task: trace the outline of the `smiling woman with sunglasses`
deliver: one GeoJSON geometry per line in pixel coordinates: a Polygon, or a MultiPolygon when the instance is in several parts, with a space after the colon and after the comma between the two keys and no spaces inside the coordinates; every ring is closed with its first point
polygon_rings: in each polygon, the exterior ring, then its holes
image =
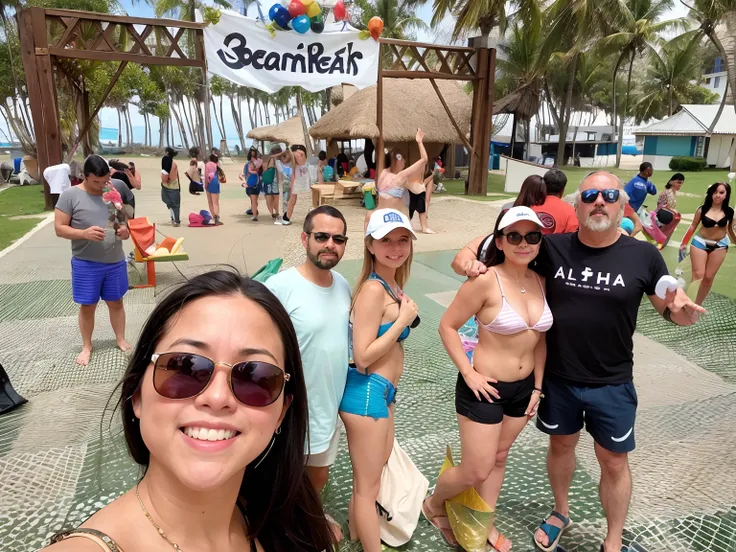
{"type": "Polygon", "coordinates": [[[372,212],[365,232],[363,269],[356,285],[351,313],[352,335],[352,350],[355,366],[349,369],[345,388],[339,410],[346,429],[349,452],[353,470],[353,491],[349,505],[349,523],[351,540],[360,539],[363,552],[378,552],[382,551],[376,502],[380,489],[382,471],[390,456],[394,441],[394,407],[397,386],[404,369],[404,350],[402,342],[409,337],[411,329],[419,324],[417,304],[401,291],[409,277],[413,253],[413,241],[416,237],[407,216],[393,209],[378,209],[372,212]]]}
{"type": "MultiPolygon", "coordinates": [[[[509,449],[530,418],[534,416],[540,399],[546,354],[545,333],[552,324],[552,316],[545,298],[543,281],[529,269],[529,264],[539,253],[543,224],[529,207],[516,206],[499,216],[487,256],[487,266],[492,267],[486,273],[463,284],[440,322],[440,334],[448,354],[459,371],[455,392],[455,401],[462,451],[462,463],[444,471],[438,478],[434,493],[423,504],[424,516],[441,531],[448,544],[457,545],[445,512],[444,502],[473,486],[491,508],[495,508],[502,484],[509,449]],[[472,364],[464,350],[458,331],[471,316],[476,318],[479,328],[478,344],[474,351],[472,364]]],[[[508,552],[512,543],[491,526],[486,537],[493,550],[508,552]]]]}
{"type": "Polygon", "coordinates": [[[295,551],[323,552],[336,546],[320,503],[305,474],[304,445],[307,427],[307,398],[296,336],[288,315],[277,299],[262,284],[224,270],[199,275],[165,297],[155,308],[144,327],[121,387],[122,422],[129,452],[145,474],[132,489],[96,513],[79,528],[56,536],[50,550],[57,551],[228,551],[248,552],[295,551]]]}

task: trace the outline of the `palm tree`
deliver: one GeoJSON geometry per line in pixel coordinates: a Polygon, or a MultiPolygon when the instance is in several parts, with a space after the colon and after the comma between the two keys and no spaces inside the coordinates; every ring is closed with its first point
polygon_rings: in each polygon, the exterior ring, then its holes
{"type": "Polygon", "coordinates": [[[452,38],[457,40],[469,32],[479,29],[483,37],[488,37],[494,28],[498,27],[501,33],[505,32],[509,19],[517,17],[523,22],[540,21],[540,0],[513,0],[509,6],[517,11],[507,15],[506,9],[507,5],[506,0],[434,0],[434,13],[431,26],[436,27],[448,15],[454,16],[456,20],[452,38]]]}
{"type": "Polygon", "coordinates": [[[623,137],[623,130],[625,118],[629,111],[629,102],[631,90],[631,78],[635,57],[640,57],[659,40],[660,33],[673,30],[685,30],[688,26],[687,20],[683,18],[663,21],[658,21],[672,8],[673,0],[629,0],[621,4],[619,11],[619,19],[613,22],[617,30],[600,40],[597,46],[604,55],[618,53],[618,57],[613,73],[613,101],[614,121],[616,121],[616,82],[619,69],[624,62],[628,62],[628,74],[623,111],[619,121],[616,161],[616,168],[620,165],[623,137]]]}
{"type": "Polygon", "coordinates": [[[654,48],[649,49],[646,77],[641,97],[637,98],[634,114],[637,121],[653,118],[661,118],[672,115],[680,104],[692,102],[694,96],[700,96],[698,103],[713,103],[716,95],[692,83],[701,77],[700,42],[689,40],[696,31],[692,31],[686,35],[673,39],[658,49],[654,48]]]}
{"type": "Polygon", "coordinates": [[[548,10],[548,16],[551,22],[544,48],[564,61],[567,71],[567,82],[559,110],[560,130],[556,164],[565,165],[567,160],[565,153],[566,142],[572,108],[578,60],[579,55],[590,47],[594,39],[607,34],[605,30],[614,22],[622,19],[621,12],[622,3],[617,0],[554,0],[548,10]]]}
{"type": "Polygon", "coordinates": [[[385,26],[381,37],[402,40],[413,40],[415,36],[414,31],[419,30],[429,30],[427,24],[421,19],[416,16],[415,6],[418,2],[409,0],[356,0],[355,5],[360,11],[360,18],[355,23],[358,28],[366,29],[370,18],[377,16],[383,20],[385,26]]]}
{"type": "Polygon", "coordinates": [[[496,82],[497,90],[505,92],[505,98],[501,98],[499,102],[503,102],[506,97],[509,105],[513,110],[512,140],[516,137],[516,123],[520,120],[525,124],[526,151],[528,155],[530,139],[529,123],[531,118],[538,113],[540,108],[542,88],[548,60],[543,57],[542,50],[543,39],[538,24],[521,25],[518,21],[512,25],[505,42],[498,47],[503,55],[497,59],[497,68],[502,75],[496,82]]]}
{"type": "MultiPolygon", "coordinates": [[[[155,0],[154,10],[156,17],[177,16],[180,20],[195,21],[195,11],[199,9],[204,12],[213,11],[211,7],[205,4],[200,0],[155,0]]],[[[198,75],[192,94],[187,98],[194,98],[198,107],[192,115],[192,120],[196,114],[196,134],[192,132],[192,138],[202,144],[212,144],[211,128],[205,128],[204,109],[209,110],[209,91],[204,85],[204,75],[198,75]]],[[[186,33],[188,38],[185,49],[192,53],[195,47],[193,32],[186,33]]],[[[228,0],[213,0],[216,6],[228,9],[232,7],[228,0]]]]}
{"type": "MultiPolygon", "coordinates": [[[[717,31],[718,24],[723,24],[726,31],[725,35],[733,41],[736,34],[736,0],[693,0],[692,5],[680,0],[682,4],[690,9],[690,16],[700,24],[699,31],[710,40],[717,49],[725,64],[727,75],[727,85],[724,92],[720,108],[709,129],[710,134],[720,118],[725,103],[729,88],[736,99],[736,69],[734,65],[736,61],[736,47],[729,56],[717,31]]],[[[733,158],[732,168],[736,168],[736,153],[733,158]]],[[[736,112],[736,100],[733,108],[736,112]]]]}

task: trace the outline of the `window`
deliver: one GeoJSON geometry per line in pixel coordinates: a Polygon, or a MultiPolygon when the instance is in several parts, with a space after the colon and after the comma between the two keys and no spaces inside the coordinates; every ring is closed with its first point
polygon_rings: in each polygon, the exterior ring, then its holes
{"type": "Polygon", "coordinates": [[[710,85],[711,84],[711,80],[713,80],[709,77],[705,79],[705,83],[706,85],[710,85]]]}
{"type": "Polygon", "coordinates": [[[720,87],[720,83],[721,77],[714,77],[713,83],[713,87],[714,89],[718,89],[720,87]]]}
{"type": "Polygon", "coordinates": [[[725,71],[725,65],[722,58],[720,57],[716,57],[714,61],[714,73],[723,72],[725,71]]]}
{"type": "Polygon", "coordinates": [[[697,138],[695,156],[700,157],[702,157],[704,152],[705,141],[705,137],[701,136],[697,138]]]}

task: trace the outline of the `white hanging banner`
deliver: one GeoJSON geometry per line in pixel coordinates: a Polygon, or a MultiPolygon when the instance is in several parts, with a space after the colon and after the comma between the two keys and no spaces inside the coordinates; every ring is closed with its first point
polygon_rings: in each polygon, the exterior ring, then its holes
{"type": "Polygon", "coordinates": [[[208,71],[238,84],[273,93],[285,86],[299,86],[313,93],[343,83],[362,88],[376,84],[379,59],[379,43],[372,38],[360,39],[358,30],[342,23],[327,24],[320,35],[310,31],[302,35],[294,31],[276,31],[275,37],[271,35],[262,21],[245,17],[232,11],[222,10],[220,21],[215,25],[210,24],[203,30],[208,71]]]}

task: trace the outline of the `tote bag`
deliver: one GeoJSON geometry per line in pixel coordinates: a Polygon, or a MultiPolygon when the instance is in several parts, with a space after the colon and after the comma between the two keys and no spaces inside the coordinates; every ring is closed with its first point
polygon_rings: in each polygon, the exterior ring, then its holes
{"type": "Polygon", "coordinates": [[[401,447],[396,439],[394,439],[393,449],[381,476],[380,488],[376,504],[379,517],[380,536],[382,541],[389,546],[396,547],[406,544],[411,538],[418,523],[422,503],[426,495],[430,483],[417,468],[411,459],[401,447]]]}

